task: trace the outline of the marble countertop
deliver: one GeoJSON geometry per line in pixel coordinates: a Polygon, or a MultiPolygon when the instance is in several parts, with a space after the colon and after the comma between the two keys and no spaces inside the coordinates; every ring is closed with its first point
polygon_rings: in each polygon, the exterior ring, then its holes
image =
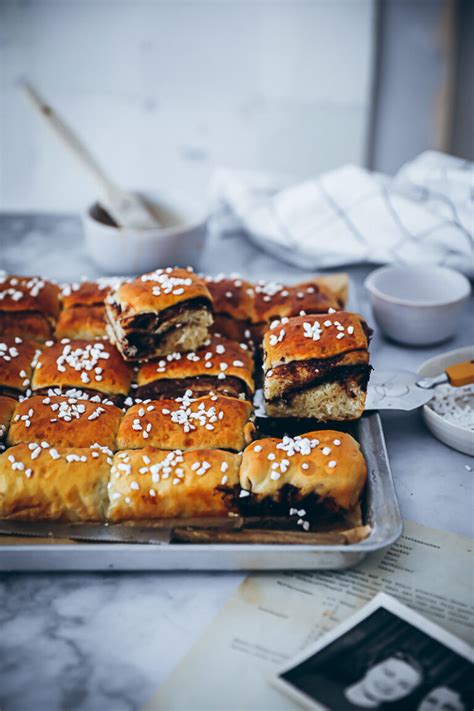
{"type": "MultiPolygon", "coordinates": [[[[138,573],[68,574],[51,572],[47,574],[0,574],[0,711],[57,711],[133,711],[141,707],[181,659],[243,576],[236,573],[138,573]]],[[[424,426],[419,413],[385,413],[383,423],[402,516],[426,525],[472,537],[473,473],[465,469],[473,460],[437,442],[424,426]]],[[[34,273],[65,280],[100,275],[84,253],[80,222],[73,216],[26,214],[0,215],[0,268],[15,273],[34,273]]],[[[308,274],[287,266],[260,252],[239,235],[222,241],[211,234],[200,267],[210,273],[238,271],[249,278],[304,279],[308,274]]],[[[435,348],[402,348],[376,335],[371,349],[374,366],[415,370],[429,356],[473,342],[472,321],[467,310],[456,338],[435,348]]],[[[371,318],[362,284],[369,267],[358,267],[349,269],[357,307],[371,318]]]]}

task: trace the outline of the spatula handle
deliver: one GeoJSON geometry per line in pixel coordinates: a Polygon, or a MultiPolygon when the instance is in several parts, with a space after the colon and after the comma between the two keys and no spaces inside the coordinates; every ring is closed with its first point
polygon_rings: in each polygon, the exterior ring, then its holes
{"type": "Polygon", "coordinates": [[[455,364],[446,368],[445,371],[452,386],[457,387],[463,386],[474,383],[474,361],[466,361],[466,362],[455,364]]]}

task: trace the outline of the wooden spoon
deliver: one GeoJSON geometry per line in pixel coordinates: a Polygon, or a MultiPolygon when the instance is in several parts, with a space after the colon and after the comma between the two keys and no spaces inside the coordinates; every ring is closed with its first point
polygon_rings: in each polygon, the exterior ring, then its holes
{"type": "Polygon", "coordinates": [[[102,197],[101,203],[119,227],[138,229],[156,229],[160,224],[140,197],[121,188],[109,177],[91,153],[49,103],[45,102],[34,87],[30,83],[22,82],[20,86],[35,108],[57,136],[93,178],[101,189],[102,197]]]}

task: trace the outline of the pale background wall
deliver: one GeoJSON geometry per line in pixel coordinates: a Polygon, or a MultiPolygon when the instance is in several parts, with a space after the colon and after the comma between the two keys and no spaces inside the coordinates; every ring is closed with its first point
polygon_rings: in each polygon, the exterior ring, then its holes
{"type": "Polygon", "coordinates": [[[374,112],[376,117],[371,144],[371,162],[380,171],[392,173],[404,162],[420,152],[432,148],[451,151],[451,119],[455,73],[456,16],[458,3],[454,0],[381,0],[377,32],[379,42],[374,112]]]}
{"type": "Polygon", "coordinates": [[[16,84],[28,76],[82,135],[113,175],[125,185],[177,190],[200,198],[205,195],[209,177],[216,166],[284,171],[303,178],[351,161],[390,173],[425,149],[435,148],[474,160],[474,109],[471,70],[474,44],[474,0],[0,0],[0,210],[79,210],[95,196],[95,188],[31,110],[16,84]]]}
{"type": "Polygon", "coordinates": [[[0,43],[2,120],[0,144],[2,155],[1,204],[2,208],[79,209],[94,195],[94,187],[31,110],[15,84],[26,75],[71,122],[120,182],[132,186],[164,186],[200,196],[215,165],[285,171],[302,177],[350,161],[365,162],[373,57],[374,2],[370,0],[292,0],[248,2],[225,0],[79,0],[0,0],[0,43]]]}

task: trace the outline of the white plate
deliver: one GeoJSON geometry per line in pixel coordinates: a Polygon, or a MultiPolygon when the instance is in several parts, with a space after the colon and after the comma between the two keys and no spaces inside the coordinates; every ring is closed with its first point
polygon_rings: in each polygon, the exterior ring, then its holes
{"type": "MultiPolygon", "coordinates": [[[[447,420],[430,408],[429,404],[423,406],[422,412],[425,423],[430,430],[440,441],[457,450],[466,454],[474,455],[474,433],[473,431],[447,421],[447,420]]],[[[456,349],[434,357],[424,362],[418,369],[419,374],[425,376],[435,376],[443,372],[447,366],[469,360],[474,360],[474,346],[468,346],[462,348],[456,349]]]]}

